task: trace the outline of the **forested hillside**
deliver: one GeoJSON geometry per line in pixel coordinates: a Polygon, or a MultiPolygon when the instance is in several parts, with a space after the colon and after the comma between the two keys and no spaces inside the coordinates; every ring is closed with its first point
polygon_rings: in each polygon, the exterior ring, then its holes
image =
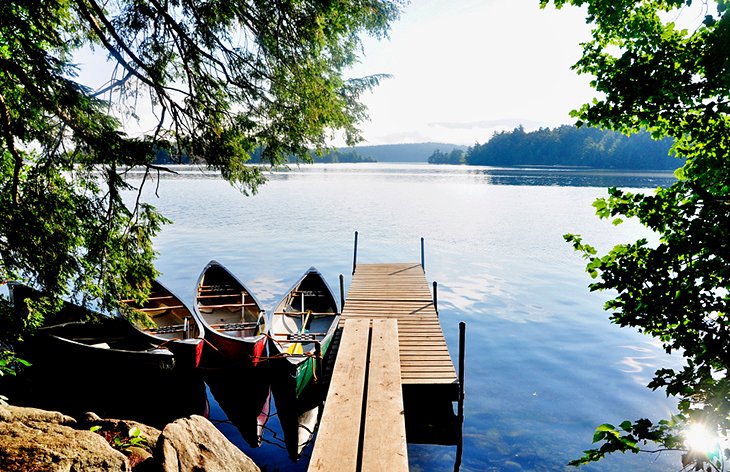
{"type": "Polygon", "coordinates": [[[598,168],[643,169],[670,170],[678,168],[684,163],[680,160],[669,156],[669,150],[673,142],[671,139],[653,140],[648,132],[643,132],[627,136],[617,132],[585,127],[578,128],[570,125],[564,125],[554,129],[544,128],[531,132],[525,132],[521,126],[512,131],[496,133],[485,144],[478,144],[468,149],[465,158],[467,164],[497,166],[526,165],[551,165],[582,166],[598,168]]]}
{"type": "Polygon", "coordinates": [[[340,148],[339,150],[344,152],[349,151],[356,151],[360,156],[369,157],[379,162],[416,162],[423,163],[427,162],[428,157],[437,150],[448,152],[454,149],[462,150],[466,150],[468,146],[462,146],[453,144],[437,143],[411,143],[407,144],[378,145],[374,146],[360,146],[349,148],[340,148]]]}

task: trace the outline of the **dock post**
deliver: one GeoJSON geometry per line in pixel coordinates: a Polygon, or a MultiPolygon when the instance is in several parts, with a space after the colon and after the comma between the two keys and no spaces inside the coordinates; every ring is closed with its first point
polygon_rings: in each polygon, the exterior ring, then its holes
{"type": "Polygon", "coordinates": [[[457,419],[458,423],[458,439],[454,471],[458,472],[460,468],[463,450],[463,434],[464,412],[464,396],[465,360],[465,339],[466,323],[462,320],[459,324],[459,349],[458,372],[459,391],[458,394],[457,419]]]}
{"type": "Polygon", "coordinates": [[[421,264],[423,272],[425,273],[425,256],[424,243],[424,239],[425,238],[421,237],[421,264]]]}
{"type": "Polygon", "coordinates": [[[355,273],[356,267],[357,254],[358,238],[358,233],[359,232],[355,231],[354,242],[354,247],[353,264],[352,275],[356,274],[355,273]]]}
{"type": "Polygon", "coordinates": [[[340,311],[341,313],[344,309],[345,302],[344,287],[344,278],[343,274],[339,274],[340,290],[340,311]]]}
{"type": "Polygon", "coordinates": [[[438,317],[438,300],[437,289],[438,285],[436,281],[434,281],[433,284],[433,297],[434,309],[436,313],[438,317]]]}

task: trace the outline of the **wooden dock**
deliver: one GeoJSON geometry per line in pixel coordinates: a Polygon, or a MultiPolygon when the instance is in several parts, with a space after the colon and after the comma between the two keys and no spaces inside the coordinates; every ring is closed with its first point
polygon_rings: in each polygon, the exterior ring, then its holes
{"type": "Polygon", "coordinates": [[[435,389],[448,395],[449,400],[459,400],[459,382],[442,332],[434,302],[421,264],[407,263],[391,264],[362,264],[357,266],[342,313],[340,324],[342,331],[323,414],[309,467],[309,472],[344,471],[408,471],[404,394],[405,389],[435,389]]]}
{"type": "Polygon", "coordinates": [[[353,318],[385,319],[396,319],[398,323],[398,339],[400,359],[401,381],[403,386],[416,385],[426,385],[443,387],[453,394],[452,400],[456,401],[458,396],[458,379],[443,334],[430,289],[421,265],[417,263],[390,263],[388,264],[359,264],[352,280],[342,314],[342,321],[353,318]]]}

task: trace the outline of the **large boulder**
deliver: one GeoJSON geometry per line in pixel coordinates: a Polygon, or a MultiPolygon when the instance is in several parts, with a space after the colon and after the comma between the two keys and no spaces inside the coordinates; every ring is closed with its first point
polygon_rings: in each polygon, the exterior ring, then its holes
{"type": "Polygon", "coordinates": [[[155,457],[160,463],[164,472],[195,472],[203,470],[207,472],[260,472],[259,468],[253,461],[234,445],[211,423],[201,416],[194,415],[188,418],[179,419],[165,427],[158,439],[155,457]]]}
{"type": "Polygon", "coordinates": [[[131,470],[128,460],[122,453],[111,448],[105,439],[99,435],[88,430],[78,430],[71,427],[76,423],[74,419],[57,412],[48,412],[37,409],[9,406],[0,408],[0,470],[28,470],[62,472],[71,471],[78,472],[107,470],[122,471],[131,470]]]}

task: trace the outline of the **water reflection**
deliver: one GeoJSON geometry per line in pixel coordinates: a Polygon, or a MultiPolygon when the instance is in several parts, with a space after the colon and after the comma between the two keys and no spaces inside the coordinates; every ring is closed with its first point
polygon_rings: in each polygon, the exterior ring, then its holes
{"type": "Polygon", "coordinates": [[[228,419],[238,430],[245,441],[253,448],[259,447],[263,440],[264,429],[270,415],[271,396],[267,369],[261,368],[246,368],[238,366],[227,368],[204,370],[205,381],[218,404],[225,413],[228,419]]]}
{"type": "MultiPolygon", "coordinates": [[[[264,173],[270,180],[283,181],[312,178],[338,180],[345,178],[375,178],[383,180],[406,180],[410,182],[428,180],[470,180],[483,184],[496,185],[544,186],[602,187],[621,187],[648,188],[671,185],[676,179],[671,171],[650,171],[546,166],[508,167],[433,165],[422,163],[360,163],[358,164],[310,164],[294,165],[273,171],[266,167],[264,173]]],[[[197,166],[187,165],[172,165],[167,167],[175,173],[161,173],[151,178],[182,180],[221,179],[218,173],[197,166]]],[[[136,174],[132,171],[127,174],[133,178],[136,174]]]]}
{"type": "Polygon", "coordinates": [[[306,453],[307,459],[311,454],[311,448],[307,449],[314,437],[315,431],[321,417],[324,397],[322,390],[315,385],[298,397],[291,382],[282,382],[274,380],[271,385],[279,421],[287,451],[290,458],[296,462],[306,453]]]}
{"type": "Polygon", "coordinates": [[[103,418],[126,419],[136,420],[161,429],[167,424],[177,419],[195,414],[208,417],[209,404],[202,376],[191,370],[177,370],[149,372],[131,366],[127,369],[97,368],[92,365],[72,362],[67,358],[56,353],[39,353],[23,352],[22,356],[33,364],[17,377],[2,377],[0,387],[11,404],[58,411],[79,419],[87,412],[93,412],[103,418]]]}
{"type": "MultiPolygon", "coordinates": [[[[359,262],[411,262],[420,259],[418,237],[425,236],[427,279],[439,282],[439,316],[453,359],[456,351],[458,321],[468,320],[465,418],[463,471],[506,470],[563,470],[566,463],[591,446],[592,433],[598,424],[639,417],[662,418],[676,406],[662,391],[650,391],[635,378],[651,371],[644,353],[620,347],[639,346],[654,349],[657,365],[669,364],[661,349],[646,345],[647,338],[633,331],[612,326],[602,308],[608,294],[589,293],[590,278],[584,271],[585,263],[561,238],[565,232],[579,233],[602,253],[616,244],[650,236],[641,226],[628,221],[617,227],[596,218],[592,203],[610,185],[647,189],[673,181],[671,174],[637,175],[579,170],[481,168],[462,166],[374,164],[370,165],[314,165],[291,170],[283,181],[276,173],[254,198],[245,198],[220,179],[195,180],[179,177],[161,185],[158,199],[150,189],[149,200],[177,223],[164,228],[154,245],[161,254],[157,264],[170,288],[179,293],[191,293],[201,266],[215,257],[250,285],[268,309],[297,278],[300,267],[317,266],[336,287],[338,274],[352,273],[352,232],[360,231],[359,262]],[[630,373],[625,358],[636,358],[643,371],[630,373]]],[[[219,424],[226,435],[267,470],[306,470],[308,448],[296,464],[289,458],[276,411],[279,401],[273,393],[261,448],[251,448],[232,424],[219,424]]],[[[439,471],[453,468],[455,447],[409,445],[410,470],[439,471]]],[[[621,455],[585,470],[617,471],[630,470],[658,471],[671,470],[672,456],[621,455]]],[[[226,418],[211,393],[212,418],[226,418]]]]}
{"type": "Polygon", "coordinates": [[[618,364],[622,365],[621,371],[625,372],[638,383],[643,386],[649,383],[654,372],[659,366],[660,359],[658,355],[656,346],[625,345],[619,347],[632,351],[637,354],[625,356],[618,364]]]}

